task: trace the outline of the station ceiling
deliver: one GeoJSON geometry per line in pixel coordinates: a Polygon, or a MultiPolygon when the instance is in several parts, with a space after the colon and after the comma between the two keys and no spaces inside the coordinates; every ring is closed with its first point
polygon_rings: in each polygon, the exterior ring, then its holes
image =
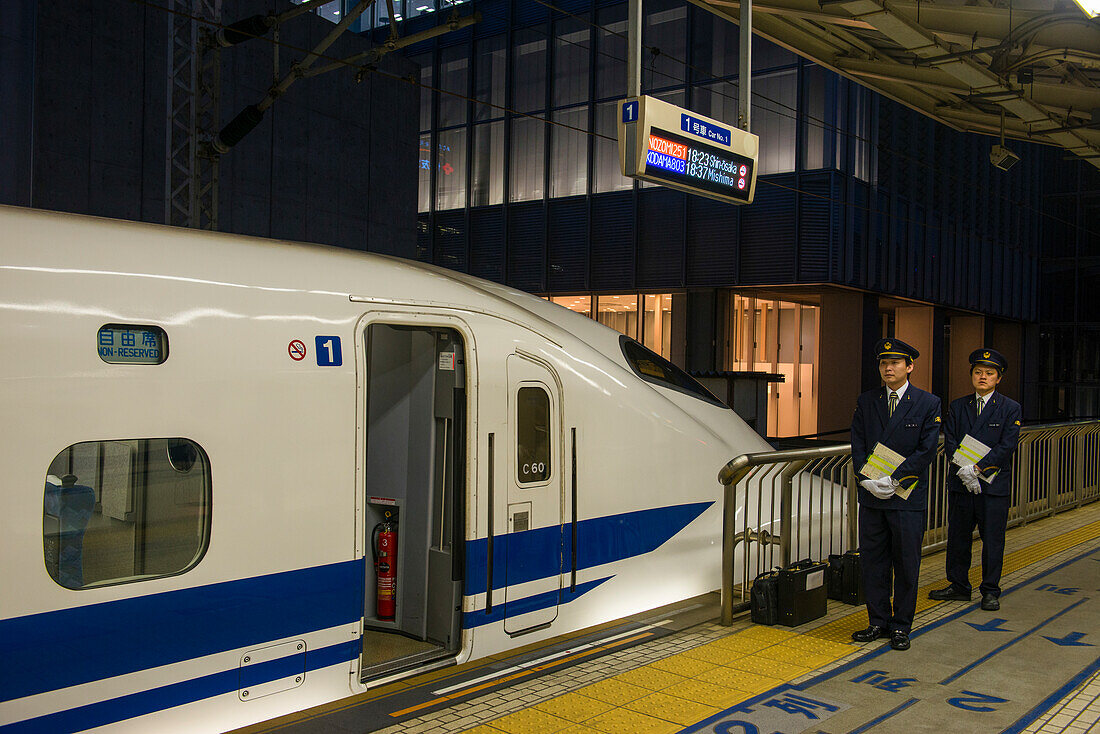
{"type": "MultiPolygon", "coordinates": [[[[1058,146],[1100,168],[1100,18],[1089,19],[1074,3],[1060,0],[752,0],[753,32],[955,129],[999,136],[1003,117],[1005,138],[1058,146]]],[[[739,0],[691,0],[729,21],[739,21],[739,0]]]]}

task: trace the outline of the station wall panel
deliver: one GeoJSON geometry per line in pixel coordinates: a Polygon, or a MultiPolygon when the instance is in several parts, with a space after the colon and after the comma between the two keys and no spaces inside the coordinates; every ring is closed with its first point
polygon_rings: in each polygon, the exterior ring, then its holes
{"type": "Polygon", "coordinates": [[[687,224],[685,264],[686,282],[694,286],[724,286],[738,281],[737,267],[739,260],[741,207],[691,195],[687,200],[687,224]]]}
{"type": "Polygon", "coordinates": [[[549,238],[548,242],[549,270],[547,277],[549,291],[557,293],[586,290],[589,233],[588,202],[583,196],[569,199],[551,200],[549,204],[549,238]]]}
{"type": "Polygon", "coordinates": [[[594,197],[592,201],[592,226],[590,287],[594,290],[626,290],[634,288],[634,261],[635,257],[633,192],[628,191],[594,197]]]}
{"type": "Polygon", "coordinates": [[[532,203],[514,204],[508,209],[508,227],[510,242],[522,243],[522,246],[509,247],[507,251],[507,285],[531,292],[541,292],[546,289],[545,266],[546,242],[546,210],[541,201],[532,203]]]}
{"type": "Polygon", "coordinates": [[[766,182],[759,181],[753,204],[744,209],[741,219],[740,273],[743,284],[772,284],[796,282],[797,217],[791,215],[796,209],[795,179],[793,175],[768,179],[783,186],[770,185],[766,182]]]}
{"type": "Polygon", "coordinates": [[[638,193],[638,247],[637,288],[647,290],[654,289],[681,288],[684,283],[686,193],[663,188],[641,189],[638,193]]]}
{"type": "Polygon", "coordinates": [[[498,207],[489,209],[479,208],[470,211],[470,274],[499,282],[504,280],[505,242],[505,234],[503,210],[498,207]]]}

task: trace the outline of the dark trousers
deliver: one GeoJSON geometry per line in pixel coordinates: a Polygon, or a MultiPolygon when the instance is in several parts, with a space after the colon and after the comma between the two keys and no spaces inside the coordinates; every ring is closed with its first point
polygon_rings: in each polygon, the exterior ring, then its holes
{"type": "Polygon", "coordinates": [[[948,581],[956,587],[969,592],[972,588],[969,579],[973,529],[977,527],[982,543],[982,581],[980,587],[980,593],[999,596],[1001,591],[999,584],[1002,571],[1005,542],[1005,533],[1010,500],[1009,496],[991,496],[984,493],[976,495],[969,492],[951,491],[949,495],[948,520],[948,538],[946,556],[946,573],[948,581]]]}
{"type": "Polygon", "coordinates": [[[915,612],[925,515],[924,511],[883,510],[859,506],[859,547],[869,624],[910,633],[915,612]],[[891,607],[891,590],[894,602],[891,607]]]}

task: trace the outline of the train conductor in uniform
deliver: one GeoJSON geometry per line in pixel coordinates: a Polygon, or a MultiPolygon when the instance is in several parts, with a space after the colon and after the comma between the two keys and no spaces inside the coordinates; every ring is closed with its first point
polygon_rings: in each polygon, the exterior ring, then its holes
{"type": "Polygon", "coordinates": [[[893,650],[907,650],[910,646],[909,636],[915,612],[922,544],[928,500],[929,466],[935,456],[941,424],[939,398],[908,383],[919,351],[899,339],[880,339],[873,350],[884,386],[859,395],[851,427],[852,460],[858,483],[858,513],[859,547],[869,626],[852,634],[852,639],[861,643],[887,637],[893,650]]]}
{"type": "Polygon", "coordinates": [[[999,610],[1000,582],[1011,487],[1011,462],[1018,443],[1021,421],[1021,405],[997,392],[996,388],[1008,366],[1004,356],[990,348],[982,348],[970,353],[971,377],[974,392],[951,402],[945,425],[945,456],[951,460],[954,471],[948,471],[948,536],[946,558],[947,587],[929,592],[930,599],[970,601],[972,588],[969,577],[973,528],[977,526],[982,542],[981,609],[989,611],[999,610]],[[967,436],[979,443],[961,446],[967,436]]]}

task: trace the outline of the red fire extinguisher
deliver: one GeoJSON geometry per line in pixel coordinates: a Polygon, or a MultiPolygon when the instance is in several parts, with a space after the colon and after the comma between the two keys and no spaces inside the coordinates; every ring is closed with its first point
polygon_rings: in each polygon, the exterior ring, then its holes
{"type": "Polygon", "coordinates": [[[391,620],[395,618],[397,536],[397,523],[390,520],[392,512],[386,511],[384,521],[376,525],[372,533],[372,544],[377,582],[376,595],[376,604],[378,619],[391,620]]]}

